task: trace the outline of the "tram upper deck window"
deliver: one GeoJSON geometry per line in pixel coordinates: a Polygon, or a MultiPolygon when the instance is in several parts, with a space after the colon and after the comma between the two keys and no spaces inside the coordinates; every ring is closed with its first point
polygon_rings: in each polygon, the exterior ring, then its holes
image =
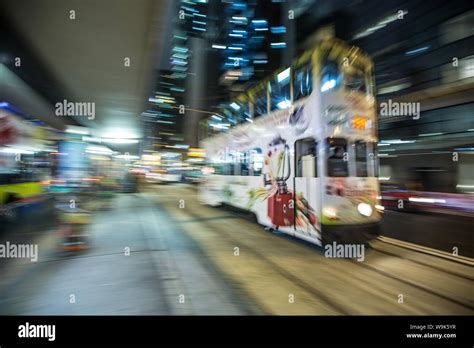
{"type": "Polygon", "coordinates": [[[241,122],[248,122],[248,120],[251,120],[252,116],[251,118],[250,110],[248,102],[246,102],[242,104],[242,107],[240,116],[241,122]]]}
{"type": "Polygon", "coordinates": [[[260,89],[259,91],[255,93],[254,98],[253,104],[254,110],[254,117],[259,117],[259,116],[267,114],[267,90],[265,89],[260,89]]]}
{"type": "Polygon", "coordinates": [[[294,93],[294,99],[295,101],[310,95],[312,91],[312,67],[311,63],[307,63],[295,69],[293,81],[294,93]]]}
{"type": "Polygon", "coordinates": [[[365,177],[369,176],[368,169],[368,147],[366,142],[362,141],[357,141],[353,144],[354,146],[355,152],[356,174],[357,177],[365,177]]]}
{"type": "Polygon", "coordinates": [[[346,67],[344,74],[344,84],[345,88],[349,91],[367,93],[367,86],[365,74],[361,71],[352,67],[346,67]]]}
{"type": "MultiPolygon", "coordinates": [[[[230,125],[232,127],[237,124],[237,118],[233,111],[236,111],[231,107],[229,105],[229,107],[222,110],[222,112],[226,119],[230,125]]],[[[225,129],[227,128],[222,128],[223,131],[227,130],[225,129]]]]}
{"type": "Polygon", "coordinates": [[[250,114],[248,102],[237,102],[237,101],[229,104],[230,108],[229,109],[235,119],[236,123],[241,123],[246,122],[246,121],[250,116],[250,114]]]}
{"type": "Polygon", "coordinates": [[[348,162],[347,143],[346,139],[340,138],[328,138],[326,143],[327,147],[327,175],[330,177],[347,177],[349,173],[348,172],[348,162]]]}
{"type": "Polygon", "coordinates": [[[338,63],[329,59],[324,65],[321,71],[321,84],[320,89],[322,93],[327,92],[335,89],[339,87],[341,78],[340,69],[339,71],[338,63]]]}
{"type": "Polygon", "coordinates": [[[281,72],[271,81],[270,86],[270,95],[271,99],[270,104],[270,111],[277,109],[284,109],[290,107],[290,67],[281,72]]]}

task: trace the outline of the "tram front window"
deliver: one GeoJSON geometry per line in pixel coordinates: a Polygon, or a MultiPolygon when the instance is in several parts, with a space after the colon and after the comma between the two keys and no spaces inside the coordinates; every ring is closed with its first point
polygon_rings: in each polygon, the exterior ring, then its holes
{"type": "Polygon", "coordinates": [[[355,150],[356,176],[359,177],[367,177],[368,175],[367,151],[367,145],[368,144],[363,141],[356,141],[354,144],[355,150]]]}
{"type": "Polygon", "coordinates": [[[344,83],[345,87],[348,91],[365,93],[367,92],[366,81],[365,75],[360,71],[354,68],[350,67],[346,67],[346,69],[344,72],[344,83]]]}
{"type": "Polygon", "coordinates": [[[378,177],[379,175],[379,166],[377,158],[378,158],[377,151],[377,142],[369,142],[368,145],[369,149],[368,158],[369,176],[374,177],[378,177]]]}
{"type": "Polygon", "coordinates": [[[330,177],[348,177],[348,162],[347,143],[346,139],[340,138],[328,138],[327,141],[327,175],[330,177]]]}

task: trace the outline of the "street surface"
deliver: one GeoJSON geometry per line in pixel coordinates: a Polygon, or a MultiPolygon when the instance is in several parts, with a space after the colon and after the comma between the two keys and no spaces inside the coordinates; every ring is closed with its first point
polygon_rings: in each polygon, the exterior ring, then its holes
{"type": "Polygon", "coordinates": [[[323,249],[281,234],[268,231],[245,215],[227,209],[204,206],[197,201],[195,186],[180,185],[152,185],[135,194],[116,194],[107,208],[101,208],[101,201],[93,202],[93,221],[89,227],[91,246],[89,250],[76,254],[60,252],[58,248],[58,234],[51,214],[46,211],[3,232],[0,242],[35,243],[39,244],[39,258],[37,263],[26,259],[0,259],[0,314],[55,315],[98,314],[131,315],[246,315],[250,314],[351,315],[403,314],[474,315],[473,282],[472,267],[435,256],[377,241],[365,253],[365,261],[325,258],[323,249]]]}

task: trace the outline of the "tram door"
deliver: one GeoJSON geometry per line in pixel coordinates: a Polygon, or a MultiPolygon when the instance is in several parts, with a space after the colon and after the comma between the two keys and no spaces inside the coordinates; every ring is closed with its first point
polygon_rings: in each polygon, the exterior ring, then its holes
{"type": "Polygon", "coordinates": [[[316,140],[312,137],[299,140],[295,142],[295,181],[294,185],[295,191],[295,232],[306,236],[312,238],[320,239],[320,223],[318,213],[320,210],[320,197],[318,177],[317,162],[318,149],[316,140]]]}

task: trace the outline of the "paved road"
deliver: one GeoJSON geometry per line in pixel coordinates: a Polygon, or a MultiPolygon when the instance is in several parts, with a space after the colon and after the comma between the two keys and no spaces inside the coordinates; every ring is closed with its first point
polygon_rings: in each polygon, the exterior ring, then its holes
{"type": "Polygon", "coordinates": [[[247,296],[266,313],[281,314],[464,314],[473,312],[473,279],[472,268],[435,257],[375,242],[374,249],[367,251],[364,262],[325,258],[321,249],[289,237],[268,232],[255,223],[228,211],[202,205],[197,202],[195,190],[186,186],[156,187],[154,198],[161,203],[178,224],[192,237],[230,283],[246,292],[247,296]],[[239,247],[239,256],[234,255],[235,247],[239,247]],[[400,295],[404,296],[403,303],[399,303],[400,295]]]}
{"type": "Polygon", "coordinates": [[[471,217],[442,214],[422,213],[407,213],[387,210],[384,214],[383,230],[383,234],[389,237],[451,253],[455,250],[461,255],[474,258],[474,219],[471,217]]]}
{"type": "Polygon", "coordinates": [[[40,260],[34,264],[26,260],[11,260],[3,269],[5,275],[0,280],[0,314],[316,314],[323,315],[348,314],[474,314],[472,267],[378,242],[366,252],[364,261],[325,258],[321,249],[286,236],[269,232],[243,216],[226,210],[208,207],[198,203],[195,189],[186,185],[149,186],[143,193],[116,195],[109,210],[96,210],[91,228],[92,247],[87,253],[66,257],[56,252],[57,237],[54,230],[46,230],[34,239],[40,246],[40,260]],[[131,255],[127,257],[123,250],[129,246],[131,255]],[[71,294],[75,296],[75,303],[70,303],[71,294]]]}

